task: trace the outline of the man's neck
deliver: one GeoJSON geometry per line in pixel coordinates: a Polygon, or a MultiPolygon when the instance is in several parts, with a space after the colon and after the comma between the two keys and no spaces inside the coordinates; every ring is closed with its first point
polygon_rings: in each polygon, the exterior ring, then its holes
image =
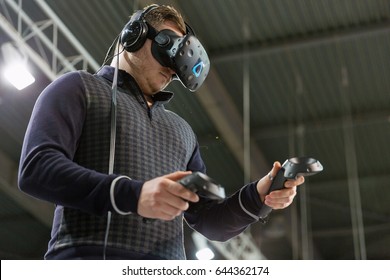
{"type": "Polygon", "coordinates": [[[146,100],[148,107],[151,108],[153,106],[154,102],[152,97],[148,95],[144,94],[144,96],[146,100]]]}

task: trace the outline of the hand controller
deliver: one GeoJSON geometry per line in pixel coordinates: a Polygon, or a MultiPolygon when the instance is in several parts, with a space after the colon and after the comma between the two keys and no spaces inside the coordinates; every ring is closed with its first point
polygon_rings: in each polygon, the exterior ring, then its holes
{"type": "Polygon", "coordinates": [[[193,172],[192,174],[188,175],[180,180],[178,182],[187,188],[196,193],[200,195],[204,196],[213,200],[221,200],[226,197],[225,193],[225,189],[210,178],[206,175],[200,172],[193,172]]]}
{"type": "MultiPolygon", "coordinates": [[[[289,179],[295,179],[299,176],[308,176],[316,174],[322,171],[323,167],[319,161],[313,158],[307,157],[294,157],[285,161],[276,176],[273,180],[271,185],[267,194],[273,191],[283,189],[284,187],[284,183],[289,179]]],[[[266,218],[271,212],[272,208],[264,204],[261,209],[259,217],[262,219],[266,218]]]]}

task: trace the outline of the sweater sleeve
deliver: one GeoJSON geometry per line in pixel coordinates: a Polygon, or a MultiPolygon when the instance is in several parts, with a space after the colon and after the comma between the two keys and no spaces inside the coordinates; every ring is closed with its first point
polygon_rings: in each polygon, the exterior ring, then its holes
{"type": "Polygon", "coordinates": [[[201,207],[199,211],[188,211],[185,215],[187,223],[194,229],[202,234],[207,238],[211,240],[221,241],[225,241],[241,233],[251,224],[260,220],[257,216],[263,204],[260,199],[256,187],[257,182],[253,182],[243,187],[235,193],[221,202],[218,203],[209,199],[202,197],[200,201],[206,207],[201,207]]]}
{"type": "MultiPolygon", "coordinates": [[[[91,213],[100,215],[113,210],[110,199],[110,186],[112,181],[119,176],[114,174],[108,175],[85,168],[72,161],[77,148],[79,139],[82,131],[88,105],[83,84],[79,72],[73,72],[64,75],[49,85],[41,94],[35,104],[26,132],[21,154],[19,169],[18,185],[21,190],[39,199],[68,207],[76,208],[91,213]]],[[[118,180],[114,192],[116,206],[124,212],[136,212],[138,199],[143,182],[132,180],[118,180]]]]}
{"type": "MultiPolygon", "coordinates": [[[[258,215],[263,204],[257,191],[257,180],[241,188],[235,193],[221,202],[217,202],[201,195],[199,202],[190,204],[190,208],[186,211],[184,215],[188,225],[211,240],[221,241],[225,241],[239,234],[243,231],[251,224],[259,220],[258,215]]],[[[206,168],[200,154],[199,145],[197,145],[188,166],[188,170],[195,171],[206,172],[206,168]]]]}

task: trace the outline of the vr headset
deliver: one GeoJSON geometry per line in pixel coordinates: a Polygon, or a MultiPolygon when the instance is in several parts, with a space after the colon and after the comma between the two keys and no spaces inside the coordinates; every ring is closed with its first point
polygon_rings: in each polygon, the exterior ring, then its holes
{"type": "Polygon", "coordinates": [[[126,51],[133,52],[142,47],[148,37],[152,42],[152,55],[162,66],[172,68],[176,74],[173,78],[180,80],[183,85],[191,91],[195,91],[202,85],[208,74],[210,67],[210,62],[206,51],[195,35],[190,26],[186,23],[186,34],[183,36],[179,36],[171,30],[167,29],[158,31],[145,21],[144,17],[149,11],[158,7],[158,5],[153,5],[144,10],[136,12],[121,32],[120,40],[126,51]]]}
{"type": "Polygon", "coordinates": [[[208,74],[210,66],[208,55],[200,42],[193,34],[187,34],[183,37],[179,36],[171,30],[160,30],[154,38],[152,44],[152,53],[155,59],[163,66],[173,69],[176,73],[175,78],[180,80],[183,85],[191,91],[195,91],[202,85],[208,74]]]}

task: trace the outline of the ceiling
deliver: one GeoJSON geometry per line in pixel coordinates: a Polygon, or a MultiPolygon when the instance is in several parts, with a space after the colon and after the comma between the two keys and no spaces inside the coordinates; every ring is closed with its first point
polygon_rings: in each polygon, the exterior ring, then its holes
{"type": "MultiPolygon", "coordinates": [[[[253,224],[240,239],[227,244],[210,244],[217,253],[217,258],[226,258],[239,247],[246,247],[247,251],[232,258],[247,258],[253,250],[268,259],[390,259],[390,149],[388,144],[390,137],[390,0],[245,0],[201,0],[171,1],[154,1],[175,6],[184,16],[206,48],[211,61],[211,70],[206,82],[197,93],[190,93],[176,81],[169,86],[176,95],[167,108],[179,114],[190,123],[197,134],[209,175],[222,184],[230,195],[244,184],[266,174],[276,159],[283,163],[287,158],[306,155],[318,158],[325,170],[316,176],[308,177],[305,184],[299,188],[298,194],[292,206],[285,210],[274,211],[268,224],[253,224]]],[[[36,98],[52,79],[38,64],[42,60],[48,69],[54,65],[58,76],[63,70],[46,45],[31,36],[24,43],[41,56],[41,60],[29,58],[37,82],[19,92],[0,78],[0,258],[5,259],[40,259],[45,251],[50,232],[52,205],[40,202],[17,191],[16,177],[21,146],[26,127],[36,98]]],[[[76,47],[68,41],[70,35],[85,50],[84,57],[89,56],[100,66],[110,44],[124,26],[133,10],[151,3],[151,1],[115,0],[22,1],[21,10],[33,20],[32,26],[22,22],[18,29],[17,15],[10,3],[14,0],[0,0],[0,44],[16,39],[6,32],[4,21],[10,22],[23,38],[37,26],[49,37],[54,28],[42,28],[49,17],[38,4],[44,1],[70,33],[66,35],[58,31],[57,47],[67,57],[72,56],[76,47]]],[[[190,237],[190,231],[186,229],[187,258],[194,258],[194,245],[190,237]]],[[[75,63],[75,68],[95,71],[96,65],[75,63]]]]}

